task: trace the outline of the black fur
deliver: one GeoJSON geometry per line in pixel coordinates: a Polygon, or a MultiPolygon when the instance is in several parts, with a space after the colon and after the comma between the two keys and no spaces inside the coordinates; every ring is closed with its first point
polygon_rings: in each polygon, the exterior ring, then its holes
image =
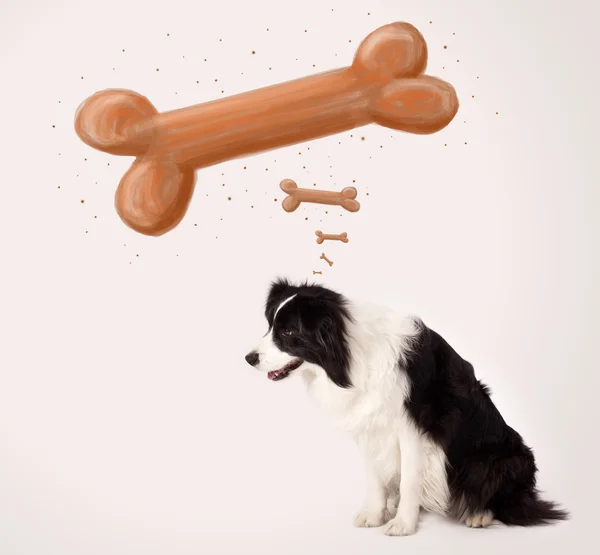
{"type": "Polygon", "coordinates": [[[447,458],[447,473],[451,496],[452,513],[459,519],[471,513],[490,510],[496,519],[506,524],[526,526],[567,519],[567,512],[556,508],[554,504],[540,499],[536,487],[536,467],[533,453],[517,432],[508,426],[491,400],[488,388],[476,379],[472,365],[460,357],[440,335],[420,323],[420,333],[416,339],[405,370],[410,378],[411,388],[406,406],[418,427],[433,438],[445,451],[447,458]]]}
{"type": "Polygon", "coordinates": [[[266,304],[265,313],[270,329],[273,325],[274,314],[283,301],[291,296],[296,295],[293,300],[285,304],[277,314],[277,318],[273,332],[273,340],[280,350],[311,363],[320,365],[334,383],[343,388],[351,387],[349,376],[350,351],[348,345],[346,333],[346,322],[351,320],[344,298],[337,293],[323,287],[306,283],[295,287],[285,280],[277,280],[271,285],[266,304]]]}

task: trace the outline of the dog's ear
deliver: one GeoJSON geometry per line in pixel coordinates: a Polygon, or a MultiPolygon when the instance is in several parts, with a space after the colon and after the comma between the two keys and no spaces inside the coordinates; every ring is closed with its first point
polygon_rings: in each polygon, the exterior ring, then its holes
{"type": "Polygon", "coordinates": [[[345,388],[351,387],[351,383],[349,374],[350,362],[350,354],[345,333],[345,322],[342,320],[336,321],[336,317],[326,316],[320,320],[316,333],[316,338],[323,351],[322,359],[319,363],[324,369],[331,380],[340,387],[345,388]]]}
{"type": "Polygon", "coordinates": [[[285,278],[279,278],[271,283],[265,306],[265,316],[270,327],[272,326],[274,318],[275,312],[280,304],[289,296],[292,294],[290,290],[294,287],[285,278]]]}

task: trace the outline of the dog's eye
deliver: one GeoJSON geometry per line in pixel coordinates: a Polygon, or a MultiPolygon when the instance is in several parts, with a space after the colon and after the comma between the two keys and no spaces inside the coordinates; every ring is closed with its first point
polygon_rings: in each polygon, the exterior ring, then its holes
{"type": "Polygon", "coordinates": [[[293,335],[293,331],[289,329],[284,329],[282,332],[283,335],[288,337],[293,335]]]}

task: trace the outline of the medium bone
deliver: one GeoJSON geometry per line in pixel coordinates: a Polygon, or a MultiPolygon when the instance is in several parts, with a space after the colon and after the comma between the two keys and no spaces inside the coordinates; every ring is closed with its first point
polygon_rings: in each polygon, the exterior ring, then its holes
{"type": "Polygon", "coordinates": [[[333,261],[329,260],[325,254],[326,253],[322,253],[322,256],[321,254],[320,259],[322,259],[328,263],[330,267],[333,265],[333,261]]]}
{"type": "Polygon", "coordinates": [[[321,244],[326,240],[338,240],[348,244],[349,239],[347,237],[347,233],[345,232],[338,234],[324,234],[320,230],[314,231],[317,236],[316,243],[321,244]]]}
{"type": "Polygon", "coordinates": [[[320,274],[318,275],[322,275],[322,271],[314,271],[313,269],[313,275],[320,274]]]}
{"type": "Polygon", "coordinates": [[[160,235],[174,228],[183,218],[194,190],[195,170],[240,157],[337,133],[372,123],[415,134],[429,134],[444,128],[454,117],[458,109],[458,102],[454,88],[445,81],[423,74],[427,59],[427,47],[423,36],[409,23],[393,23],[379,28],[365,38],[358,49],[351,66],[299,79],[214,101],[160,114],[147,98],[132,91],[117,89],[103,90],[91,96],[76,110],[75,131],[86,144],[108,153],[137,157],[121,181],[116,192],[115,206],[122,220],[136,231],[148,235],[160,235]]]}
{"type": "Polygon", "coordinates": [[[296,183],[290,179],[285,179],[280,184],[280,188],[289,195],[282,201],[282,206],[286,212],[292,212],[296,210],[302,202],[314,203],[330,205],[338,205],[351,212],[357,212],[360,208],[360,204],[355,199],[357,195],[357,190],[353,187],[347,187],[339,192],[298,188],[296,183]]]}

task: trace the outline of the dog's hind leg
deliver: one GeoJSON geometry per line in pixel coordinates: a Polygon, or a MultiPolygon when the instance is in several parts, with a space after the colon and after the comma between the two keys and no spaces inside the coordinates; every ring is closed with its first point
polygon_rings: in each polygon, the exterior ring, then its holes
{"type": "Polygon", "coordinates": [[[465,518],[465,522],[468,527],[473,528],[485,528],[491,526],[494,522],[492,511],[487,511],[475,512],[475,513],[465,518]]]}

